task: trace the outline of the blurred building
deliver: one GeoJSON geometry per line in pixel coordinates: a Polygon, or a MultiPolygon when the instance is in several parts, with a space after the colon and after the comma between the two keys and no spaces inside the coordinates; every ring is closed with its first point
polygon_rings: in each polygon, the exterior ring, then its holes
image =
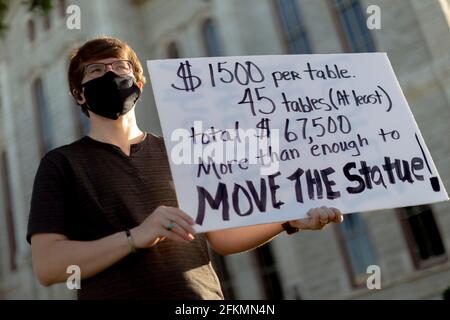
{"type": "MultiPolygon", "coordinates": [[[[40,158],[49,150],[77,139],[87,132],[87,121],[69,96],[66,78],[69,49],[96,35],[112,35],[127,41],[137,52],[143,63],[146,59],[226,55],[386,51],[389,57],[446,187],[450,191],[450,45],[450,0],[444,0],[226,0],[106,0],[54,1],[54,8],[48,17],[31,13],[17,0],[13,0],[6,18],[9,29],[0,43],[0,299],[62,299],[75,297],[63,284],[45,288],[38,284],[32,270],[30,248],[25,239],[32,185],[40,158]],[[369,31],[366,25],[366,7],[376,4],[381,10],[381,29],[369,31]],[[81,10],[81,30],[68,30],[66,7],[75,3],[81,10]]],[[[281,235],[269,244],[251,252],[213,259],[223,279],[223,287],[228,297],[242,299],[436,299],[450,284],[450,203],[439,204],[347,216],[342,226],[329,226],[321,232],[301,232],[293,236],[281,235]],[[382,290],[369,290],[366,286],[368,265],[380,265],[382,290]]],[[[160,126],[149,84],[137,111],[139,125],[142,129],[160,133],[160,126]]]]}

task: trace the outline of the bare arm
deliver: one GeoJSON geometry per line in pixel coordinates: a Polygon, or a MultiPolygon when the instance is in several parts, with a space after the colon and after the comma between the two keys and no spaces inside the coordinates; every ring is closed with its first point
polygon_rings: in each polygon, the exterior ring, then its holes
{"type": "MultiPolygon", "coordinates": [[[[278,223],[263,224],[215,231],[206,233],[207,239],[214,251],[222,255],[226,255],[251,250],[266,243],[283,231],[282,224],[278,223]]],[[[340,223],[342,220],[342,215],[338,209],[332,208],[323,207],[312,209],[308,213],[308,218],[290,221],[291,226],[304,230],[320,230],[327,224],[331,222],[340,223]]]]}
{"type": "Polygon", "coordinates": [[[71,241],[64,235],[52,233],[36,234],[32,236],[32,258],[34,270],[40,283],[45,286],[60,282],[65,282],[69,276],[66,272],[68,266],[72,265],[76,265],[80,267],[82,279],[90,277],[104,270],[120,260],[131,252],[126,237],[125,232],[119,232],[98,240],[92,241],[71,241]]]}
{"type": "MultiPolygon", "coordinates": [[[[33,267],[39,281],[42,285],[47,286],[60,282],[65,282],[69,275],[66,272],[68,266],[73,265],[79,266],[81,271],[81,279],[86,279],[108,268],[129,254],[131,250],[125,232],[119,232],[94,241],[77,241],[69,240],[65,235],[53,233],[42,233],[34,234],[31,239],[32,247],[32,257],[33,267]]],[[[142,222],[142,224],[132,229],[131,232],[137,248],[149,248],[166,239],[184,242],[192,241],[194,232],[192,228],[193,220],[183,212],[173,207],[160,206],[142,222]],[[173,229],[168,232],[167,227],[168,223],[173,223],[173,229]]]]}
{"type": "Polygon", "coordinates": [[[262,245],[272,239],[284,230],[281,225],[281,223],[272,223],[268,224],[264,224],[235,228],[214,231],[206,233],[206,236],[212,248],[218,253],[222,255],[226,255],[250,250],[262,245]]]}

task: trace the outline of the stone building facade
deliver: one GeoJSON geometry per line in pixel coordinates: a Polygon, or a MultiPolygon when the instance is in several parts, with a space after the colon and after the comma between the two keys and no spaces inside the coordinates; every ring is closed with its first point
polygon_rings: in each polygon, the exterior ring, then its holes
{"type": "MultiPolygon", "coordinates": [[[[27,221],[33,180],[40,159],[46,151],[77,139],[87,132],[86,122],[69,95],[66,80],[69,49],[89,38],[100,35],[111,35],[125,40],[135,49],[143,62],[148,59],[218,55],[246,55],[300,53],[324,53],[378,51],[387,52],[401,85],[447,189],[450,189],[450,118],[450,0],[442,0],[182,0],[102,0],[56,1],[48,18],[30,12],[17,1],[12,1],[7,17],[8,29],[0,43],[0,299],[70,299],[75,295],[62,284],[44,288],[38,284],[32,269],[30,248],[25,239],[27,221]],[[369,30],[366,25],[366,8],[376,5],[381,15],[381,29],[369,30]],[[81,29],[69,29],[66,23],[71,14],[65,11],[71,5],[79,6],[81,17],[81,29]]],[[[343,225],[328,227],[321,232],[301,232],[293,236],[281,235],[269,244],[251,252],[215,258],[228,297],[242,299],[437,299],[450,284],[450,263],[448,259],[450,247],[450,206],[449,202],[425,206],[359,214],[348,217],[343,225]],[[366,266],[374,264],[381,268],[382,290],[369,290],[366,286],[366,266]]],[[[136,111],[140,128],[157,133],[162,132],[149,84],[136,111]]]]}

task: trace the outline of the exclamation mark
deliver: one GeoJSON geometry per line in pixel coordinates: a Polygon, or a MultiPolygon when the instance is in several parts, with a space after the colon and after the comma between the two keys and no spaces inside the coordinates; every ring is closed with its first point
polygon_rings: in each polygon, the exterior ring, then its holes
{"type": "MultiPolygon", "coordinates": [[[[438,192],[440,191],[440,186],[438,178],[435,176],[434,176],[430,178],[430,181],[433,191],[438,192]]],[[[418,138],[417,134],[415,134],[416,140],[419,146],[424,159],[428,169],[431,175],[433,174],[431,170],[430,166],[424,152],[423,147],[422,147],[418,138]]]]}

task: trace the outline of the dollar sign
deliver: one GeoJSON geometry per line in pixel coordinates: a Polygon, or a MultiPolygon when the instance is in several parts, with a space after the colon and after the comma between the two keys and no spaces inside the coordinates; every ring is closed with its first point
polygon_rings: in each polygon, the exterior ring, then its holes
{"type": "Polygon", "coordinates": [[[201,84],[201,80],[198,76],[193,76],[191,72],[191,65],[188,60],[184,62],[186,63],[181,62],[177,72],[178,77],[182,79],[183,79],[183,81],[184,87],[178,87],[173,84],[171,84],[172,87],[178,90],[190,91],[194,92],[196,88],[198,88],[201,84]]]}

